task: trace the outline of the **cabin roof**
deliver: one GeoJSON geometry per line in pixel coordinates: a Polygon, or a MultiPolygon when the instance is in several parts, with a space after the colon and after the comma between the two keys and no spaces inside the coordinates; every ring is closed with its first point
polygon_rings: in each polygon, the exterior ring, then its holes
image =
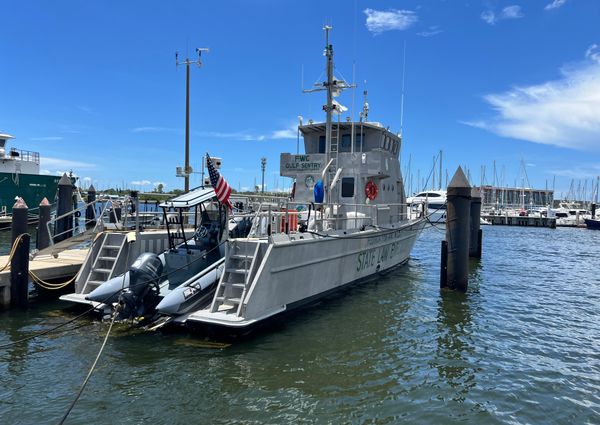
{"type": "Polygon", "coordinates": [[[162,202],[160,205],[161,208],[188,208],[193,207],[212,198],[216,196],[215,192],[213,188],[206,188],[200,187],[189,192],[178,196],[166,201],[162,202]]]}
{"type": "MultiPolygon", "coordinates": [[[[351,130],[353,123],[355,131],[359,129],[362,124],[363,128],[386,132],[389,135],[400,140],[399,136],[389,131],[388,129],[384,128],[382,124],[378,122],[362,122],[364,123],[356,122],[332,122],[333,125],[336,129],[338,125],[342,131],[351,130]]],[[[318,133],[323,133],[326,128],[326,123],[322,122],[316,123],[303,125],[298,128],[303,134],[318,133]]]]}
{"type": "Polygon", "coordinates": [[[6,133],[0,133],[0,140],[6,140],[15,138],[13,136],[6,133]]]}

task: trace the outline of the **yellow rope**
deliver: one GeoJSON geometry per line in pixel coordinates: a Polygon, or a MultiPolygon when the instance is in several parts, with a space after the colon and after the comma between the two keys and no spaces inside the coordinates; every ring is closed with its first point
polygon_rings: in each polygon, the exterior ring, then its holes
{"type": "Polygon", "coordinates": [[[32,279],[33,283],[34,283],[43,288],[49,290],[58,290],[63,288],[69,285],[76,279],[77,275],[65,282],[61,283],[55,283],[47,282],[43,280],[36,275],[30,270],[29,274],[32,279]]]}
{"type": "MultiPolygon", "coordinates": [[[[61,283],[55,283],[47,282],[38,277],[33,271],[29,270],[29,275],[34,283],[43,288],[49,290],[56,290],[61,289],[67,286],[72,283],[75,279],[77,275],[65,282],[61,283]]],[[[26,234],[20,234],[15,240],[12,246],[7,263],[0,269],[0,273],[1,272],[10,268],[11,261],[15,253],[17,248],[21,242],[23,237],[26,234]]]]}
{"type": "Polygon", "coordinates": [[[10,265],[15,252],[18,246],[21,242],[22,238],[25,234],[26,233],[19,235],[15,240],[11,248],[11,249],[7,263],[1,268],[0,267],[0,272],[10,268],[10,265]]]}

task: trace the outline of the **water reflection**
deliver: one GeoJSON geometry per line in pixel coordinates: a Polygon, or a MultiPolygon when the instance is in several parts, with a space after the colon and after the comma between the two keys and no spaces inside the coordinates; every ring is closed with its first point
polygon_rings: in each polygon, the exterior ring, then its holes
{"type": "Polygon", "coordinates": [[[438,331],[436,355],[434,361],[440,378],[444,380],[454,391],[452,399],[460,402],[464,402],[470,390],[476,385],[475,378],[475,371],[471,359],[475,352],[472,340],[472,316],[469,295],[459,291],[441,290],[438,305],[437,325],[438,331]]]}
{"type": "Polygon", "coordinates": [[[6,355],[2,354],[2,358],[7,360],[7,370],[12,375],[19,375],[24,369],[25,365],[25,361],[29,352],[30,341],[25,341],[18,343],[17,342],[27,336],[19,327],[8,326],[3,334],[9,338],[2,338],[0,345],[12,343],[16,344],[0,349],[0,350],[5,351],[6,355]]]}

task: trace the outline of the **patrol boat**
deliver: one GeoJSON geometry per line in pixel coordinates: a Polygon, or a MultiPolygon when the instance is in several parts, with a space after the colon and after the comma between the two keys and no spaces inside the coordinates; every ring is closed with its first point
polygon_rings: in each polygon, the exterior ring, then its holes
{"type": "Polygon", "coordinates": [[[409,219],[399,158],[401,138],[378,123],[368,121],[368,106],[365,101],[360,122],[334,122],[333,114],[341,109],[334,96],[351,85],[334,77],[333,48],[329,43],[329,27],[325,27],[326,43],[327,80],[316,88],[327,92],[326,123],[310,123],[298,127],[304,138],[305,154],[281,153],[280,175],[295,178],[293,198],[277,207],[257,209],[248,238],[228,238],[225,245],[225,266],[211,303],[205,308],[173,318],[174,322],[187,325],[199,324],[227,332],[238,333],[301,305],[306,304],[351,284],[372,279],[405,263],[425,223],[424,217],[409,219]]]}

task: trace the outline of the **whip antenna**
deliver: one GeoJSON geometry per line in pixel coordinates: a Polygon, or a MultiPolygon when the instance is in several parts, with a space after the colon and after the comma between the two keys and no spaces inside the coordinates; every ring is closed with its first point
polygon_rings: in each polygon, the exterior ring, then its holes
{"type": "Polygon", "coordinates": [[[401,107],[400,128],[400,136],[402,139],[403,133],[403,122],[404,106],[404,102],[405,80],[405,66],[406,60],[405,62],[406,56],[406,41],[404,41],[403,58],[402,79],[401,103],[401,107]]]}

